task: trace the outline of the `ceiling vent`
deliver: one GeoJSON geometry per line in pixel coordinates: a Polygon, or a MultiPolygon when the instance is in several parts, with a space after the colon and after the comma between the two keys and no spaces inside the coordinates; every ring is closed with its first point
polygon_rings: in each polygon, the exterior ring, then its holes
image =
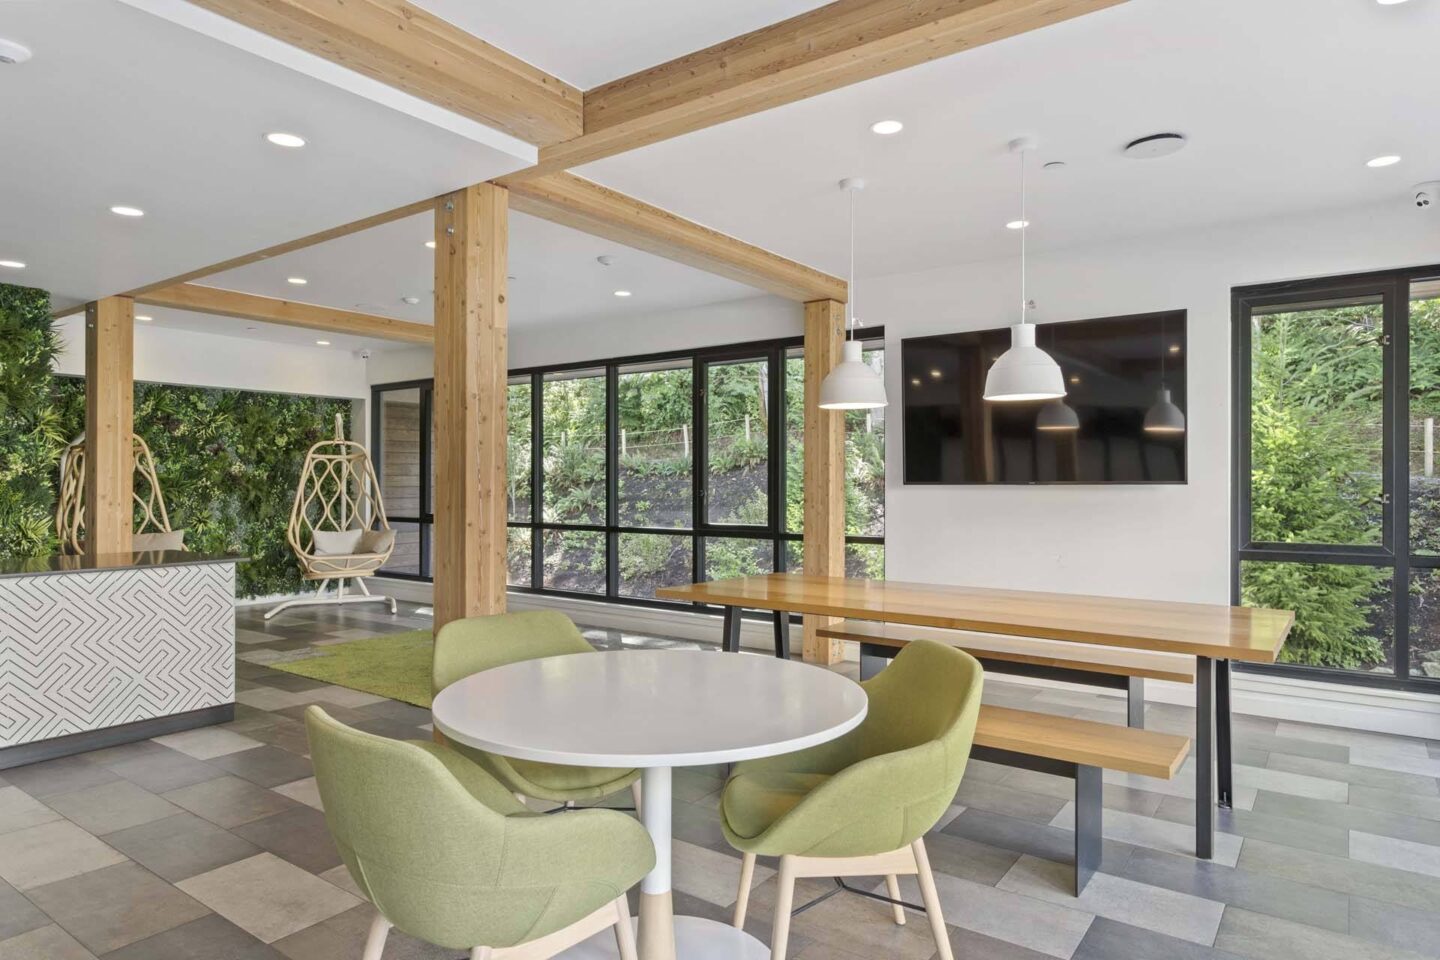
{"type": "Polygon", "coordinates": [[[30,49],[16,42],[0,38],[0,64],[15,64],[27,62],[32,56],[30,49]]]}
{"type": "Polygon", "coordinates": [[[1122,151],[1125,156],[1134,159],[1152,159],[1176,153],[1186,146],[1187,140],[1184,135],[1176,133],[1158,133],[1136,139],[1127,144],[1122,151]]]}

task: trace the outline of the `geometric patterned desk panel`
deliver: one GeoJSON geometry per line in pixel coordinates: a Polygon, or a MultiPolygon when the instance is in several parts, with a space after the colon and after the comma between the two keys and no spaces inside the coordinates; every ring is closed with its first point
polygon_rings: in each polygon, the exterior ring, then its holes
{"type": "Polygon", "coordinates": [[[233,703],[235,691],[235,564],[208,563],[137,569],[0,578],[0,748],[233,703]]]}

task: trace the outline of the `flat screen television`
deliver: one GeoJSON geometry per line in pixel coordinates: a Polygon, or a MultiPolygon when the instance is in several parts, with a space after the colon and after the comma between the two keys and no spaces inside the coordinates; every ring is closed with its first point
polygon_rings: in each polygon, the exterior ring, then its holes
{"type": "Polygon", "coordinates": [[[1186,483],[1186,430],[1163,432],[1145,428],[1146,414],[1166,390],[1177,408],[1188,417],[1186,368],[1187,346],[1185,310],[1038,325],[1037,344],[1060,364],[1067,391],[1063,402],[1075,416],[1056,406],[1046,412],[1046,402],[987,402],[982,398],[987,369],[1010,344],[1009,327],[902,340],[904,483],[909,484],[1019,484],[1186,483]]]}

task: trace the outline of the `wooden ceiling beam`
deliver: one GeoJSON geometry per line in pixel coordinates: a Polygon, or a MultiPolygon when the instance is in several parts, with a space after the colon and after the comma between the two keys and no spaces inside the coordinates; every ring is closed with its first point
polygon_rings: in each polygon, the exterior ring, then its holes
{"type": "Polygon", "coordinates": [[[1125,0],[840,0],[584,92],[584,135],[541,148],[539,165],[511,176],[515,180],[549,174],[793,102],[1117,5],[1125,0]]]}
{"type": "Polygon", "coordinates": [[[197,5],[250,28],[441,107],[539,146],[577,137],[583,132],[581,91],[405,0],[190,0],[197,5]]]}
{"type": "Polygon", "coordinates": [[[346,335],[428,345],[434,343],[434,328],[430,325],[304,303],[256,295],[187,283],[147,291],[134,299],[140,303],[346,335]]]}
{"type": "Polygon", "coordinates": [[[569,173],[558,173],[539,178],[502,178],[499,183],[509,188],[511,209],[672,260],[797,301],[827,300],[846,301],[848,294],[845,281],[678,216],[670,212],[569,173]]]}

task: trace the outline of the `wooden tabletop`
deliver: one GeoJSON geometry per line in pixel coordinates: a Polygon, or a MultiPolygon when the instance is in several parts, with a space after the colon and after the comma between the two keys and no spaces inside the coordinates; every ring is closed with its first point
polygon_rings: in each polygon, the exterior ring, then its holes
{"type": "Polygon", "coordinates": [[[774,610],[1132,648],[1251,662],[1274,663],[1294,622],[1294,612],[1257,608],[887,581],[811,576],[791,572],[664,588],[655,592],[658,598],[762,610],[774,610]]]}

